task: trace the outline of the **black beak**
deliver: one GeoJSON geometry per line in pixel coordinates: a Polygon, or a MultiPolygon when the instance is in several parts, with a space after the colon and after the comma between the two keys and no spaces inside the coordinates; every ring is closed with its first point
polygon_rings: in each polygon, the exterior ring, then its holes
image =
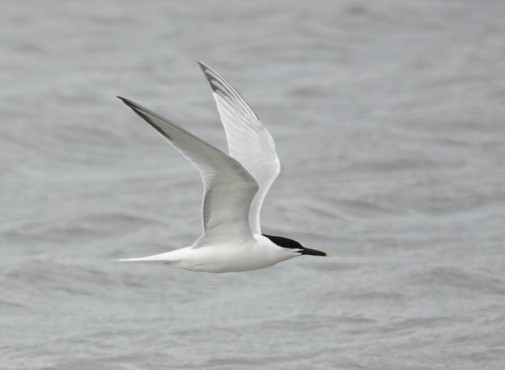
{"type": "Polygon", "coordinates": [[[307,248],[303,248],[300,253],[303,255],[307,255],[320,256],[330,257],[331,255],[327,253],[320,251],[312,249],[307,248]]]}

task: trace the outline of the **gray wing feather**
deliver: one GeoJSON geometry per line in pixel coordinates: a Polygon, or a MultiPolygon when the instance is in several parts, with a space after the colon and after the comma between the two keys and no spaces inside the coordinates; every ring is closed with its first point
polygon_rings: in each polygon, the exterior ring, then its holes
{"type": "Polygon", "coordinates": [[[174,123],[154,112],[130,100],[120,97],[119,98],[162,135],[198,169],[201,175],[204,186],[203,209],[203,220],[204,236],[207,241],[214,239],[217,243],[221,240],[234,241],[252,238],[248,217],[250,207],[258,188],[257,182],[238,161],[205,141],[174,123]]]}
{"type": "Polygon", "coordinates": [[[260,214],[263,201],[270,187],[280,172],[280,163],[275,148],[274,140],[269,132],[263,125],[257,116],[237,91],[222,77],[202,62],[198,62],[213,91],[213,94],[226,134],[230,156],[239,161],[242,165],[255,179],[259,185],[259,189],[251,205],[249,216],[252,231],[261,235],[260,214]]]}

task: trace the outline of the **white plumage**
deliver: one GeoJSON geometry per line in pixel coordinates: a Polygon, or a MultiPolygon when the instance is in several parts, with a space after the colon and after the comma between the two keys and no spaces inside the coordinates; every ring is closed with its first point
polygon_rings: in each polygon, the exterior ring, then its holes
{"type": "Polygon", "coordinates": [[[268,190],[280,171],[280,165],[272,136],[244,100],[231,85],[204,63],[198,62],[213,90],[213,94],[225,131],[228,144],[229,155],[156,113],[128,99],[119,98],[160,133],[198,169],[201,175],[204,187],[203,206],[203,233],[192,246],[148,257],[124,259],[119,261],[162,261],[177,267],[195,271],[218,272],[242,271],[263,268],[302,254],[328,256],[326,253],[306,248],[297,242],[286,238],[261,235],[260,214],[263,201],[268,190]]]}

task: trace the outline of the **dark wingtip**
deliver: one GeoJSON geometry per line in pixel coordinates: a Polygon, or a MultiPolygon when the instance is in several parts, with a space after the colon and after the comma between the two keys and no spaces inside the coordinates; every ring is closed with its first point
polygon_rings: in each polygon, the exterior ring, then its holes
{"type": "Polygon", "coordinates": [[[214,73],[214,74],[217,72],[215,72],[207,65],[203,62],[195,59],[203,73],[205,77],[211,85],[214,90],[213,82],[214,78],[211,74],[214,73]]]}
{"type": "Polygon", "coordinates": [[[204,72],[209,68],[205,63],[197,59],[195,59],[195,61],[204,72]]]}
{"type": "MultiPolygon", "coordinates": [[[[134,102],[126,98],[120,96],[116,96],[121,100],[139,116],[152,126],[156,130],[165,137],[170,140],[173,138],[166,132],[157,124],[153,120],[148,114],[149,110],[134,102]]],[[[151,112],[152,115],[157,115],[153,112],[151,112]]]]}
{"type": "Polygon", "coordinates": [[[217,73],[209,67],[209,66],[202,62],[197,60],[196,62],[197,62],[201,69],[211,88],[215,93],[219,90],[215,82],[216,80],[214,75],[217,75],[217,73]]]}
{"type": "Polygon", "coordinates": [[[117,98],[124,102],[127,100],[127,99],[120,96],[117,96],[117,98]]]}
{"type": "Polygon", "coordinates": [[[130,101],[127,99],[123,97],[119,96],[116,97],[121,100],[124,103],[129,106],[130,106],[130,101]]]}
{"type": "Polygon", "coordinates": [[[126,98],[119,96],[117,96],[122,102],[132,109],[136,111],[138,110],[138,104],[126,98]]]}

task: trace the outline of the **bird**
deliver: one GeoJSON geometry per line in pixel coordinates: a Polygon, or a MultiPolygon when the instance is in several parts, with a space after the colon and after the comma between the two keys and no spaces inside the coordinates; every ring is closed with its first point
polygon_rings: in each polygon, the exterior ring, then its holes
{"type": "Polygon", "coordinates": [[[266,194],[280,172],[280,164],[273,139],[270,133],[239,93],[222,77],[202,61],[197,61],[211,88],[226,136],[228,148],[228,154],[173,122],[129,99],[119,96],[117,97],[155,129],[187,159],[193,164],[200,173],[203,184],[203,234],[190,246],[146,257],[118,259],[125,262],[158,261],[179,268],[192,271],[216,273],[238,272],[265,268],[298,256],[331,256],[328,253],[302,246],[299,242],[286,237],[263,234],[261,230],[260,213],[266,194]]]}

